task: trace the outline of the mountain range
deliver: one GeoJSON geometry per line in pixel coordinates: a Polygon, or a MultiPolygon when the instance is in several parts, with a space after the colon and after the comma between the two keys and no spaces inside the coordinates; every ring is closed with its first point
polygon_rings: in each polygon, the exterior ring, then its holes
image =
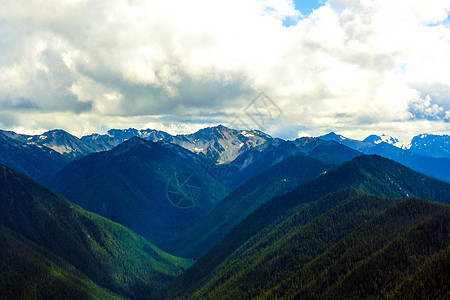
{"type": "MultiPolygon", "coordinates": [[[[283,192],[287,192],[303,181],[311,179],[323,172],[331,159],[336,163],[349,160],[359,153],[337,143],[312,139],[299,143],[280,141],[274,145],[268,143],[246,151],[229,164],[216,165],[207,157],[202,154],[197,154],[170,142],[163,141],[153,142],[134,137],[109,151],[95,153],[70,163],[59,172],[50,186],[71,201],[88,210],[103,216],[130,228],[148,239],[162,249],[171,253],[194,258],[205,251],[250,212],[269,198],[283,192]],[[240,214],[227,213],[220,229],[217,233],[197,231],[192,227],[212,229],[212,225],[221,218],[224,211],[217,213],[212,212],[223,198],[230,192],[271,168],[276,168],[262,176],[278,174],[279,180],[291,178],[289,182],[280,186],[274,185],[267,181],[265,186],[261,187],[268,191],[265,197],[252,196],[246,207],[241,204],[240,214]],[[201,196],[195,205],[181,209],[171,201],[168,184],[176,178],[177,174],[189,174],[200,183],[201,196]],[[214,168],[223,167],[222,174],[217,174],[214,168]],[[289,162],[301,170],[289,169],[289,162]],[[285,159],[292,158],[303,153],[303,155],[284,163],[285,159]],[[204,219],[212,220],[212,223],[198,223],[204,219]],[[324,157],[325,163],[313,157],[324,157]],[[209,235],[208,242],[201,241],[209,235]],[[286,174],[288,170],[296,175],[286,174]],[[282,163],[282,167],[274,167],[282,163]],[[324,153],[330,153],[325,158],[324,153]]],[[[251,182],[245,193],[255,193],[255,186],[251,182]]],[[[241,193],[233,202],[241,201],[241,193]]],[[[238,207],[233,207],[233,211],[238,211],[238,207]]]]}
{"type": "Polygon", "coordinates": [[[47,147],[34,144],[28,144],[17,139],[12,138],[4,133],[0,131],[0,163],[1,163],[23,173],[44,184],[49,183],[53,176],[65,166],[71,159],[47,147]]]}
{"type": "Polygon", "coordinates": [[[95,134],[79,138],[61,130],[54,130],[37,136],[23,135],[8,131],[0,131],[0,180],[0,298],[75,299],[230,299],[278,298],[325,299],[370,298],[420,298],[447,299],[449,294],[450,220],[450,184],[436,178],[449,181],[449,158],[445,154],[448,136],[421,135],[407,146],[388,136],[370,136],[363,141],[352,140],[334,133],[315,138],[307,137],[290,140],[275,138],[256,130],[235,130],[219,125],[190,134],[173,136],[156,130],[109,130],[105,135],[95,134]]]}
{"type": "Polygon", "coordinates": [[[151,141],[166,140],[170,139],[171,135],[164,132],[151,129],[141,130],[131,128],[129,129],[120,130],[118,129],[112,129],[108,130],[106,134],[101,135],[96,133],[94,134],[83,136],[80,140],[93,149],[97,152],[110,150],[116,146],[133,137],[139,137],[139,138],[151,141]]]}
{"type": "Polygon", "coordinates": [[[319,137],[319,139],[325,140],[334,141],[353,149],[365,154],[376,154],[391,159],[422,173],[450,182],[450,158],[444,156],[439,158],[431,156],[427,156],[421,155],[428,151],[432,151],[431,149],[439,146],[432,146],[439,142],[438,141],[443,143],[447,139],[447,135],[440,136],[440,139],[436,139],[435,142],[428,144],[426,148],[430,150],[415,151],[416,147],[412,147],[412,149],[401,149],[385,142],[375,143],[360,141],[347,138],[333,132],[319,137]]]}
{"type": "Polygon", "coordinates": [[[76,137],[62,130],[52,130],[46,132],[41,135],[27,135],[17,134],[13,132],[9,131],[0,131],[4,135],[23,143],[30,145],[36,145],[42,148],[44,147],[49,148],[71,159],[79,158],[96,151],[84,143],[76,137]]]}
{"type": "MultiPolygon", "coordinates": [[[[93,134],[84,136],[80,139],[62,130],[52,130],[40,135],[23,135],[8,131],[0,131],[3,136],[15,140],[20,143],[17,148],[26,145],[34,145],[46,151],[52,150],[64,156],[66,165],[70,160],[78,159],[93,152],[108,151],[132,137],[137,137],[149,141],[166,141],[180,146],[207,159],[205,167],[220,165],[220,169],[227,169],[228,185],[234,188],[258,173],[249,168],[244,172],[240,171],[254,161],[253,156],[276,155],[271,163],[264,167],[265,170],[286,158],[295,155],[306,155],[326,160],[328,155],[335,155],[336,151],[321,151],[323,145],[319,145],[320,141],[333,141],[365,154],[375,154],[392,159],[408,166],[418,171],[450,182],[450,173],[445,171],[450,164],[450,139],[448,135],[436,135],[422,134],[413,138],[410,144],[401,148],[398,139],[384,135],[371,135],[362,141],[354,140],[332,133],[316,138],[300,138],[290,141],[274,138],[258,130],[236,130],[219,125],[200,130],[196,133],[173,136],[165,132],[151,129],[139,130],[131,128],[122,130],[112,129],[105,134],[93,134]],[[240,174],[249,173],[243,178],[233,178],[237,168],[240,174]]],[[[20,170],[42,183],[46,183],[52,180],[61,167],[53,167],[48,170],[40,170],[43,174],[39,177],[30,165],[30,170],[25,166],[20,170]]],[[[7,158],[1,156],[11,155],[6,151],[0,149],[0,163],[15,165],[11,157],[7,158]]],[[[352,158],[357,154],[349,152],[341,162],[352,158]]],[[[329,157],[328,162],[336,162],[335,157],[329,157]]],[[[219,168],[210,168],[210,173],[219,168]]],[[[260,168],[255,165],[254,170],[260,168]]]]}

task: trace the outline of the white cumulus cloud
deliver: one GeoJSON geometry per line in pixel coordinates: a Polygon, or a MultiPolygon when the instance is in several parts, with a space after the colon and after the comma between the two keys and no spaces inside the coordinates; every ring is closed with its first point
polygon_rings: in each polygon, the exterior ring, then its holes
{"type": "Polygon", "coordinates": [[[66,129],[79,135],[108,127],[153,126],[160,129],[187,130],[216,123],[229,124],[260,91],[264,91],[284,113],[276,120],[268,120],[266,129],[273,134],[287,132],[294,138],[298,132],[316,134],[329,130],[343,131],[360,138],[376,128],[390,129],[389,134],[408,136],[419,133],[426,122],[439,133],[449,131],[448,112],[450,108],[450,49],[449,0],[330,0],[307,16],[302,16],[291,0],[188,1],[62,0],[0,0],[0,127],[27,131],[57,127],[66,129]],[[283,27],[283,19],[298,19],[295,26],[283,27]]]}

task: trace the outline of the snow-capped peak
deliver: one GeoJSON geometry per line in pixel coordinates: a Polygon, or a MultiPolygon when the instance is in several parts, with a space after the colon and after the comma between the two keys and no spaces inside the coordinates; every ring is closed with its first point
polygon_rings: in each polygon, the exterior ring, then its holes
{"type": "Polygon", "coordinates": [[[365,142],[377,144],[379,144],[383,142],[393,145],[399,148],[405,149],[408,148],[409,143],[408,145],[402,141],[398,139],[388,135],[383,134],[381,135],[371,135],[367,137],[367,138],[363,140],[365,142]]]}

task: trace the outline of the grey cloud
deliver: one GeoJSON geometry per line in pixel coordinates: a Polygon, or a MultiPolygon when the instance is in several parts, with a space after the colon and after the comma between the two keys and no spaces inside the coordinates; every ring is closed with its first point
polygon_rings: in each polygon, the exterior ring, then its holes
{"type": "Polygon", "coordinates": [[[64,63],[60,54],[50,47],[42,53],[41,62],[49,71],[40,69],[36,71],[34,78],[27,83],[26,87],[16,95],[8,95],[0,101],[11,108],[35,110],[42,112],[48,112],[55,111],[80,113],[92,110],[92,101],[82,102],[69,90],[76,79],[73,73],[67,67],[64,63]]]}
{"type": "Polygon", "coordinates": [[[298,137],[298,133],[301,132],[311,132],[312,128],[308,126],[294,125],[285,124],[278,127],[272,129],[270,133],[272,136],[277,137],[284,139],[295,139],[298,137]]]}
{"type": "Polygon", "coordinates": [[[225,119],[224,116],[220,115],[213,115],[209,116],[201,115],[203,116],[197,115],[186,115],[182,116],[170,115],[172,116],[167,116],[158,118],[158,121],[160,121],[164,127],[170,127],[176,124],[215,124],[224,123],[223,120],[225,119]]]}
{"type": "Polygon", "coordinates": [[[16,125],[17,125],[18,121],[15,115],[10,113],[7,111],[2,111],[4,112],[0,112],[0,128],[4,128],[5,129],[10,128],[16,125]]]}
{"type": "Polygon", "coordinates": [[[422,97],[415,101],[409,104],[408,110],[411,114],[411,119],[424,119],[432,121],[439,120],[443,120],[446,114],[444,107],[437,104],[433,101],[430,95],[426,95],[425,97],[422,97]]]}
{"type": "Polygon", "coordinates": [[[412,106],[408,109],[411,114],[411,119],[419,120],[424,119],[429,121],[433,121],[444,120],[445,116],[445,111],[437,106],[424,109],[419,108],[412,106]]]}
{"type": "Polygon", "coordinates": [[[356,125],[366,125],[377,124],[379,121],[380,123],[380,117],[379,115],[371,114],[368,114],[364,115],[358,116],[354,119],[353,124],[356,125]]]}
{"type": "Polygon", "coordinates": [[[0,98],[0,108],[4,110],[15,110],[19,111],[28,110],[38,110],[39,106],[31,100],[27,98],[20,97],[16,97],[12,99],[9,95],[6,98],[2,100],[0,98]]]}
{"type": "Polygon", "coordinates": [[[424,98],[428,94],[431,98],[433,103],[443,107],[446,111],[450,110],[450,85],[446,85],[442,83],[438,83],[434,82],[434,83],[423,82],[421,83],[416,83],[412,85],[424,98]]]}
{"type": "Polygon", "coordinates": [[[23,50],[21,46],[23,42],[23,32],[14,26],[3,22],[2,22],[0,18],[0,47],[1,51],[0,60],[0,66],[4,65],[8,65],[12,63],[22,55],[23,50]]]}
{"type": "Polygon", "coordinates": [[[257,92],[247,86],[245,76],[236,72],[224,78],[224,76],[206,76],[201,78],[197,78],[188,74],[181,72],[177,74],[180,78],[175,87],[178,95],[172,96],[168,95],[166,87],[148,84],[137,84],[124,79],[120,73],[108,72],[106,68],[99,68],[93,69],[85,65],[80,65],[79,70],[82,74],[91,78],[106,88],[120,93],[123,97],[114,110],[116,114],[124,116],[139,115],[189,114],[192,110],[209,112],[247,105],[245,103],[251,100],[257,92]]]}

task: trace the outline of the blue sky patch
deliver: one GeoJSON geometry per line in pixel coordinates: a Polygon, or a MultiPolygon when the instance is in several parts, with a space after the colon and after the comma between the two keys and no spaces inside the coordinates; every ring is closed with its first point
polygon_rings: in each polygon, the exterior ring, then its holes
{"type": "MultiPolygon", "coordinates": [[[[326,1],[318,0],[293,0],[296,10],[299,10],[303,16],[303,17],[307,17],[311,14],[313,10],[318,8],[326,3],[326,1]]],[[[283,22],[283,26],[288,27],[292,26],[297,24],[298,20],[299,19],[291,18],[286,18],[283,22]]]]}

